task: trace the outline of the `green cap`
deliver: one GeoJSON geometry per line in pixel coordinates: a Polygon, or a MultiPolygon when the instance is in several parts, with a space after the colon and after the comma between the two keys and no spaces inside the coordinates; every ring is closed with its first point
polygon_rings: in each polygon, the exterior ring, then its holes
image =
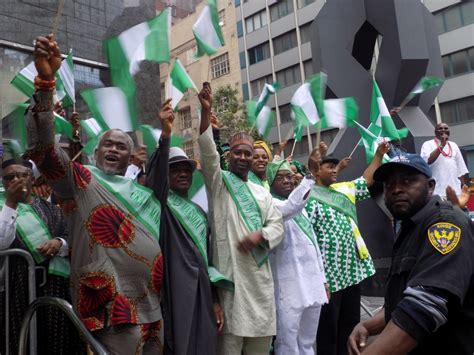
{"type": "Polygon", "coordinates": [[[267,180],[269,185],[271,186],[279,170],[287,170],[291,172],[291,167],[287,160],[279,160],[272,162],[268,163],[267,168],[267,180]]]}

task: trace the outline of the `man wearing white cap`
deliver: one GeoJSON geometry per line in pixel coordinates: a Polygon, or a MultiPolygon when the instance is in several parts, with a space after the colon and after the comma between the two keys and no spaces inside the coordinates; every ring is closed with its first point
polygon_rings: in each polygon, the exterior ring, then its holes
{"type": "Polygon", "coordinates": [[[197,162],[188,158],[183,150],[177,147],[169,148],[169,137],[161,140],[158,152],[152,155],[145,184],[153,189],[163,208],[161,221],[160,242],[164,260],[163,267],[162,310],[164,322],[164,346],[166,354],[216,354],[217,335],[224,325],[224,316],[218,302],[214,286],[232,287],[232,283],[225,280],[210,264],[209,229],[205,212],[187,197],[197,162]],[[168,175],[169,179],[158,179],[164,175],[168,175]]]}
{"type": "Polygon", "coordinates": [[[230,140],[229,171],[223,171],[220,166],[220,159],[213,139],[211,125],[212,92],[209,83],[204,83],[199,98],[202,106],[199,142],[201,153],[201,165],[208,196],[213,237],[213,261],[215,266],[234,283],[234,291],[218,288],[218,294],[226,319],[223,330],[218,339],[218,354],[235,355],[247,354],[258,355],[268,355],[272,336],[276,334],[276,312],[272,274],[267,253],[282,241],[283,235],[283,223],[281,213],[275,208],[271,194],[264,188],[247,180],[253,159],[253,139],[245,132],[235,133],[230,140]]]}

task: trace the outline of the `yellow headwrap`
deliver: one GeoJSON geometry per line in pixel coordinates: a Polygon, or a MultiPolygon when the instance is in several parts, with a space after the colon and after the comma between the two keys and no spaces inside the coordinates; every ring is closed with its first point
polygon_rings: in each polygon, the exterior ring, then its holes
{"type": "Polygon", "coordinates": [[[254,149],[260,148],[264,149],[268,156],[269,160],[270,161],[274,160],[273,159],[272,153],[269,147],[266,143],[265,141],[259,140],[257,142],[256,140],[253,146],[254,149]]]}

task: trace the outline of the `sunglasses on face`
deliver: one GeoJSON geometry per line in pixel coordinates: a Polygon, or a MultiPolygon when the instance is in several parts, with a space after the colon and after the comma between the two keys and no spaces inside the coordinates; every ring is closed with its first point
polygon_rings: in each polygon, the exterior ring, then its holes
{"type": "Polygon", "coordinates": [[[19,179],[25,179],[29,177],[30,175],[30,173],[26,172],[22,173],[9,174],[4,176],[3,175],[3,180],[9,182],[14,180],[15,178],[15,177],[19,179]]]}

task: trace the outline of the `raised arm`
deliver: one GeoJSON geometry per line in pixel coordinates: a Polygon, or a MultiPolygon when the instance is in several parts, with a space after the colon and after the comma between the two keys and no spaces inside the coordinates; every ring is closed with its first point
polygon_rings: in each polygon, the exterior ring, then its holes
{"type": "Polygon", "coordinates": [[[34,161],[38,168],[49,184],[60,198],[65,199],[73,198],[74,192],[74,176],[71,162],[67,154],[60,147],[55,144],[53,105],[53,96],[55,85],[55,74],[60,67],[61,63],[60,51],[57,44],[51,35],[47,37],[37,37],[34,52],[34,61],[38,74],[35,80],[35,87],[36,91],[33,97],[32,104],[27,111],[25,118],[27,130],[27,154],[30,159],[34,161]]]}
{"type": "Polygon", "coordinates": [[[169,157],[170,140],[174,119],[174,115],[171,103],[171,99],[167,99],[160,110],[159,117],[161,123],[162,129],[159,148],[155,151],[150,159],[147,171],[148,171],[145,184],[149,188],[153,189],[155,195],[162,204],[166,204],[169,190],[169,183],[168,179],[169,167],[168,163],[169,157]]]}
{"type": "Polygon", "coordinates": [[[371,163],[366,169],[363,174],[364,179],[365,178],[368,187],[372,186],[374,182],[373,177],[373,175],[375,171],[378,167],[382,165],[382,161],[385,154],[389,151],[390,147],[389,143],[387,142],[382,142],[377,148],[375,155],[371,163]]]}
{"type": "Polygon", "coordinates": [[[201,104],[201,112],[200,133],[201,135],[207,130],[211,123],[211,118],[212,112],[211,114],[212,102],[212,92],[211,88],[210,83],[204,81],[203,87],[198,96],[201,104]]]}
{"type": "Polygon", "coordinates": [[[305,177],[302,181],[300,185],[294,189],[286,200],[282,200],[274,199],[275,206],[282,214],[283,218],[285,221],[290,219],[302,212],[306,204],[306,200],[311,189],[314,185],[314,180],[307,177],[305,177]]]}

